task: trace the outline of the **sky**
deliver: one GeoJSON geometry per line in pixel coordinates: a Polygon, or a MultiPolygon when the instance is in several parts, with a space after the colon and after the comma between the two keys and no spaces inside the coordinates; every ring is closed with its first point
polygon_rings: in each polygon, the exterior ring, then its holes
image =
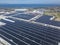
{"type": "Polygon", "coordinates": [[[0,4],[60,4],[60,0],[0,0],[0,4]]]}

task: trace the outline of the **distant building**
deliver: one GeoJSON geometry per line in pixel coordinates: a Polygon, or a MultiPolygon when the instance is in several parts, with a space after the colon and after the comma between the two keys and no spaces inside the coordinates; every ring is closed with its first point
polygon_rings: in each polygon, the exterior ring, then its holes
{"type": "Polygon", "coordinates": [[[15,11],[27,11],[29,9],[15,9],[15,11]]]}

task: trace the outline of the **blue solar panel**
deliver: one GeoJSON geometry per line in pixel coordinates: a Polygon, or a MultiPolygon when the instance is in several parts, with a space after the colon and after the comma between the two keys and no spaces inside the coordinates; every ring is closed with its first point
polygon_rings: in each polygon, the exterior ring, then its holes
{"type": "Polygon", "coordinates": [[[53,16],[49,16],[45,15],[36,20],[36,22],[39,22],[49,24],[57,26],[60,26],[60,22],[51,20],[49,19],[53,16]]]}
{"type": "Polygon", "coordinates": [[[19,13],[10,13],[12,14],[7,14],[4,16],[11,16],[17,14],[19,13]]]}
{"type": "Polygon", "coordinates": [[[39,18],[39,19],[43,21],[43,20],[47,21],[51,19],[49,18],[52,18],[52,16],[44,15],[43,16],[39,18]]]}
{"type": "Polygon", "coordinates": [[[15,16],[12,17],[15,17],[25,19],[29,20],[30,19],[34,17],[36,15],[28,14],[19,14],[15,16]]]}
{"type": "Polygon", "coordinates": [[[18,13],[24,13],[24,11],[15,11],[18,13]]]}
{"type": "MultiPolygon", "coordinates": [[[[58,42],[60,42],[60,30],[57,29],[51,28],[50,27],[46,27],[41,25],[33,24],[32,23],[24,22],[24,21],[18,21],[18,20],[15,20],[13,19],[14,21],[17,21],[15,23],[11,23],[4,20],[1,20],[2,22],[8,23],[5,26],[0,27],[0,31],[1,33],[0,34],[2,34],[0,35],[1,37],[3,38],[3,36],[7,37],[8,39],[10,39],[14,41],[12,42],[6,39],[9,43],[11,43],[12,45],[15,45],[18,44],[18,45],[29,45],[30,44],[30,45],[58,45],[58,42]],[[3,35],[2,37],[1,35],[3,35]]],[[[5,39],[5,38],[4,39],[5,39]]]]}

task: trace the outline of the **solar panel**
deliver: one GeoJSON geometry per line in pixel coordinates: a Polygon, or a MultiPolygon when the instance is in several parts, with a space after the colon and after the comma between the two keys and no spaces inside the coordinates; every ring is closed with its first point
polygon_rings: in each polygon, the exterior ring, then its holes
{"type": "Polygon", "coordinates": [[[18,13],[24,13],[24,11],[15,11],[18,13]]]}
{"type": "Polygon", "coordinates": [[[10,16],[18,14],[19,13],[13,13],[9,14],[4,15],[6,16],[10,16]]]}
{"type": "Polygon", "coordinates": [[[0,27],[0,36],[13,45],[58,45],[58,44],[60,41],[60,30],[49,27],[47,27],[40,25],[30,23],[22,21],[15,20],[13,19],[15,22],[15,23],[8,22],[4,20],[0,20],[3,22],[8,23],[4,26],[0,27]],[[5,39],[5,37],[6,37],[6,38],[5,39]],[[12,40],[12,41],[11,42],[11,40],[12,40]]]}
{"type": "Polygon", "coordinates": [[[35,15],[29,14],[19,14],[15,16],[12,17],[15,17],[25,19],[29,20],[30,19],[34,17],[35,17],[35,15]]]}
{"type": "Polygon", "coordinates": [[[48,24],[58,26],[60,26],[60,22],[52,20],[49,19],[53,16],[49,16],[45,15],[36,20],[36,22],[39,22],[48,24]]]}
{"type": "Polygon", "coordinates": [[[50,18],[54,17],[52,16],[44,15],[38,19],[43,20],[45,19],[45,21],[50,20],[50,18]]]}

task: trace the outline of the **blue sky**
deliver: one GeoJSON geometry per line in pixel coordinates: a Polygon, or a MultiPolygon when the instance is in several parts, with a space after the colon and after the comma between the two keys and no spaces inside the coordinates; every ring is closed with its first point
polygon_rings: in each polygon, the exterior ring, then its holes
{"type": "Polygon", "coordinates": [[[4,3],[9,4],[60,4],[60,0],[0,0],[0,4],[6,4],[4,3]]]}

